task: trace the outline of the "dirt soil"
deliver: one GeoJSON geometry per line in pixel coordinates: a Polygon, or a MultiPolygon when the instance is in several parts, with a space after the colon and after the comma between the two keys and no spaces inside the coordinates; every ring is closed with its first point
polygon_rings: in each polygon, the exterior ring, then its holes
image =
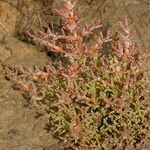
{"type": "MultiPolygon", "coordinates": [[[[9,81],[5,80],[4,75],[4,66],[18,66],[16,65],[30,66],[37,65],[41,67],[48,63],[49,57],[42,48],[29,43],[27,38],[24,34],[25,31],[30,30],[37,30],[45,26],[45,27],[53,21],[56,27],[59,21],[58,17],[55,13],[54,9],[61,6],[60,2],[63,0],[0,0],[0,150],[52,150],[59,149],[57,142],[45,129],[45,120],[40,118],[36,119],[36,114],[35,110],[29,107],[25,107],[26,101],[21,94],[17,91],[13,90],[12,85],[9,81]]],[[[114,26],[117,22],[117,21],[121,20],[126,16],[128,17],[131,23],[135,23],[134,28],[137,34],[135,39],[143,49],[143,54],[149,56],[150,61],[150,53],[148,50],[150,39],[150,0],[80,0],[79,4],[82,8],[82,17],[83,15],[82,23],[87,22],[95,18],[101,19],[106,25],[110,26],[114,26]]],[[[150,71],[150,62],[149,60],[145,67],[145,70],[150,71]]],[[[148,146],[144,150],[149,150],[148,146]]]]}

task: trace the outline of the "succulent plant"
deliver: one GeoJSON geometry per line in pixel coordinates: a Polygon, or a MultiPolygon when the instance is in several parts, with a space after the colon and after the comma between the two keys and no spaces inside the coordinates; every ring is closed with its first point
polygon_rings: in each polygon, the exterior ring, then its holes
{"type": "Polygon", "coordinates": [[[98,29],[102,27],[102,23],[99,21],[94,22],[84,27],[80,25],[80,15],[79,10],[76,14],[74,8],[77,3],[77,0],[65,0],[65,5],[63,9],[59,11],[57,11],[63,22],[63,26],[60,33],[55,33],[49,28],[47,32],[41,31],[34,33],[28,32],[28,35],[37,43],[46,46],[50,51],[61,54],[64,59],[69,59],[69,64],[65,64],[60,60],[57,62],[51,62],[42,70],[37,67],[31,68],[20,67],[16,68],[6,68],[6,76],[13,81],[16,86],[31,100],[31,104],[35,106],[38,112],[42,113],[48,120],[47,127],[62,144],[64,149],[85,150],[93,150],[114,149],[118,150],[141,149],[145,142],[149,137],[148,130],[149,132],[148,117],[148,107],[146,104],[147,99],[145,89],[145,82],[144,73],[141,67],[142,63],[139,49],[136,43],[132,42],[133,33],[132,35],[131,28],[126,18],[124,22],[120,22],[116,29],[108,31],[106,36],[98,29]],[[105,44],[109,49],[110,53],[106,55],[101,51],[105,50],[105,44]]]}

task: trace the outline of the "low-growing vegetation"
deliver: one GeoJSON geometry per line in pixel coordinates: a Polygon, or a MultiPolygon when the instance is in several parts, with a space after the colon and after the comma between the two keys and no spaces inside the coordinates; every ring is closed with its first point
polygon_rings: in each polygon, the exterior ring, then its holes
{"type": "Polygon", "coordinates": [[[20,66],[16,68],[6,68],[6,77],[12,81],[16,88],[20,89],[32,105],[36,107],[37,111],[43,116],[47,118],[48,122],[46,126],[53,134],[55,138],[59,139],[64,149],[85,150],[109,150],[114,149],[118,150],[141,149],[148,137],[148,115],[146,101],[146,93],[144,89],[145,82],[144,74],[141,66],[143,65],[138,47],[132,40],[133,36],[132,29],[126,18],[123,22],[119,22],[118,26],[115,29],[107,31],[105,35],[102,30],[103,26],[100,21],[95,21],[84,26],[80,25],[80,10],[74,10],[78,0],[66,0],[63,10],[57,11],[62,21],[61,29],[58,30],[59,32],[54,31],[52,27],[48,28],[47,31],[30,32],[26,33],[32,38],[34,42],[46,47],[50,51],[57,54],[61,58],[50,62],[44,69],[39,69],[38,67],[28,68],[20,66]]]}

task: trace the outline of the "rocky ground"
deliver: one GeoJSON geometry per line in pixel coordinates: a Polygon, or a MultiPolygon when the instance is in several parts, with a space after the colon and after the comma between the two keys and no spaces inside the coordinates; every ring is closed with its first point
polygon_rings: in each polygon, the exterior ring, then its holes
{"type": "MultiPolygon", "coordinates": [[[[25,104],[25,100],[18,91],[13,90],[11,83],[4,79],[4,74],[3,67],[7,65],[10,66],[24,65],[25,66],[34,66],[32,65],[44,66],[48,62],[49,58],[41,47],[37,47],[31,43],[27,42],[27,40],[23,33],[28,30],[33,29],[35,30],[45,26],[52,21],[56,22],[58,21],[57,17],[53,11],[55,7],[60,7],[61,0],[0,0],[0,150],[43,150],[45,149],[50,150],[59,149],[57,146],[57,142],[53,139],[51,135],[44,130],[45,124],[43,123],[45,120],[35,118],[36,114],[34,110],[24,106],[25,104]]],[[[135,23],[134,26],[137,35],[135,39],[139,44],[142,48],[142,53],[148,56],[150,53],[148,50],[150,38],[150,0],[86,0],[81,0],[79,4],[82,8],[83,20],[82,20],[84,24],[85,20],[87,22],[94,18],[100,18],[106,25],[110,26],[114,26],[118,20],[122,20],[126,16],[128,17],[131,23],[135,23]]],[[[149,57],[145,67],[146,70],[150,70],[150,56],[149,57]]]]}

